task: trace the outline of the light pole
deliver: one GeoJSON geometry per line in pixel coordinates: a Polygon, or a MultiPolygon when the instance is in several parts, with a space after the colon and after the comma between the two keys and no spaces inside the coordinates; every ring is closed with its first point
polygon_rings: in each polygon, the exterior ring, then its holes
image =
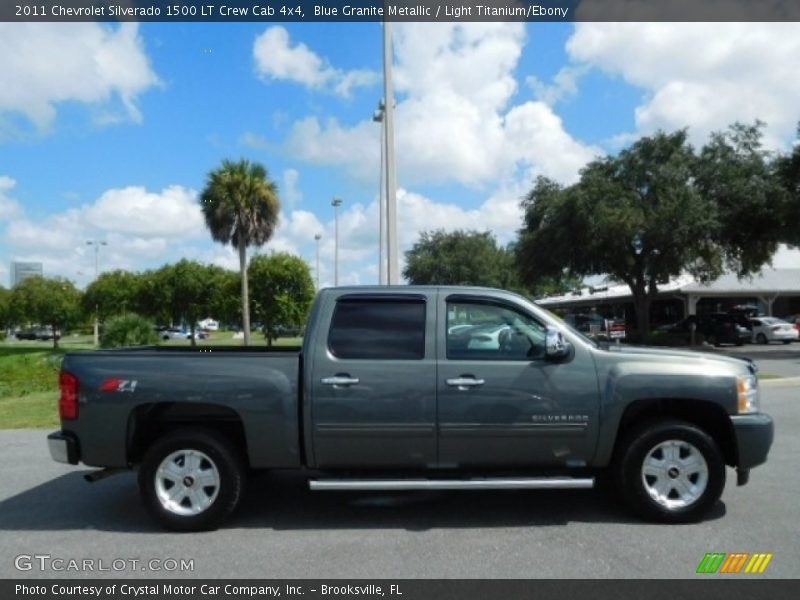
{"type": "Polygon", "coordinates": [[[334,209],[335,219],[335,246],[334,269],[334,287],[338,286],[339,258],[339,239],[338,216],[338,208],[343,202],[341,198],[335,197],[330,201],[334,209]]]}
{"type": "Polygon", "coordinates": [[[315,269],[316,277],[316,288],[318,292],[320,288],[320,244],[321,234],[315,234],[314,238],[316,243],[316,271],[315,269]]]}
{"type": "Polygon", "coordinates": [[[385,193],[386,189],[384,183],[385,161],[385,139],[384,116],[384,102],[380,101],[378,108],[373,114],[373,121],[381,124],[380,157],[379,198],[379,285],[387,285],[387,279],[385,253],[386,223],[385,210],[385,193]]]}
{"type": "Polygon", "coordinates": [[[386,20],[384,24],[383,31],[384,53],[384,107],[383,116],[386,170],[387,239],[387,252],[388,256],[387,277],[389,285],[395,285],[400,283],[399,271],[397,225],[396,188],[396,177],[394,155],[394,103],[392,77],[392,63],[393,59],[391,21],[386,20]]]}
{"type": "MultiPolygon", "coordinates": [[[[97,281],[99,274],[99,258],[98,260],[100,246],[106,246],[108,242],[97,240],[87,240],[86,244],[94,247],[95,261],[95,281],[97,281]]],[[[96,302],[95,307],[95,315],[93,332],[94,336],[94,345],[99,346],[99,306],[96,302]]]]}

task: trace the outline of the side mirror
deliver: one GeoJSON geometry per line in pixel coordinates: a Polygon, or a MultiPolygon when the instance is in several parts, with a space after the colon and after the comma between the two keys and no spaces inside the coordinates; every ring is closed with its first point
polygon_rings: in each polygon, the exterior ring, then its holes
{"type": "Polygon", "coordinates": [[[570,344],[564,339],[560,330],[552,326],[548,326],[546,331],[545,348],[545,356],[547,359],[554,360],[560,359],[568,356],[570,349],[570,344]]]}

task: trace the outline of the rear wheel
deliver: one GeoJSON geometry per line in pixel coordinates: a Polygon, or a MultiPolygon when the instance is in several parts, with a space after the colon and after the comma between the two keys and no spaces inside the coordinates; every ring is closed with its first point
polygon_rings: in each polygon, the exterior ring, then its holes
{"type": "Polygon", "coordinates": [[[687,422],[675,420],[664,420],[645,424],[635,429],[622,441],[615,467],[618,486],[625,500],[634,511],[647,519],[673,523],[694,521],[700,518],[720,498],[725,482],[725,463],[718,445],[713,438],[697,427],[687,422]]]}
{"type": "Polygon", "coordinates": [[[211,431],[199,429],[183,429],[167,435],[154,443],[144,456],[139,472],[139,487],[146,507],[156,521],[167,528],[180,531],[197,531],[217,528],[236,508],[240,500],[244,486],[245,470],[239,455],[227,439],[211,431]]]}

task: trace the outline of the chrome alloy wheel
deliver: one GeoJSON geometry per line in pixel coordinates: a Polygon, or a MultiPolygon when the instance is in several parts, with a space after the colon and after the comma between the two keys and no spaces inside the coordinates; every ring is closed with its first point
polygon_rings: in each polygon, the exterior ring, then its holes
{"type": "Polygon", "coordinates": [[[708,465],[703,455],[697,447],[683,440],[667,440],[656,444],[645,456],[641,470],[642,482],[650,497],[658,504],[669,510],[682,509],[695,503],[704,493],[708,484],[709,474],[708,465]]]}
{"type": "Polygon", "coordinates": [[[216,500],[220,487],[220,476],[217,466],[205,453],[192,449],[177,450],[165,457],[156,470],[155,479],[155,492],[162,507],[171,513],[182,516],[190,516],[200,514],[209,508],[216,500]]]}

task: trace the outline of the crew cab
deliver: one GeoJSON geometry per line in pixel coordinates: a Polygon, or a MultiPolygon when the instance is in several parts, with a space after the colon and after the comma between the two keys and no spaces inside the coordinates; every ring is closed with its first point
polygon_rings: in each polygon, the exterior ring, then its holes
{"type": "Polygon", "coordinates": [[[88,477],[91,481],[121,470],[135,469],[144,503],[158,522],[177,531],[217,528],[238,506],[250,469],[302,469],[313,490],[522,489],[591,488],[598,476],[607,474],[630,507],[644,518],[670,522],[699,520],[723,493],[727,465],[736,469],[739,485],[747,482],[750,469],[766,461],[773,437],[773,420],[760,411],[756,366],[745,360],[695,353],[596,343],[522,296],[500,290],[464,287],[383,286],[334,288],[320,291],[313,305],[301,349],[148,347],[67,353],[61,370],[60,430],[49,435],[50,454],[57,461],[103,467],[88,477]]]}

